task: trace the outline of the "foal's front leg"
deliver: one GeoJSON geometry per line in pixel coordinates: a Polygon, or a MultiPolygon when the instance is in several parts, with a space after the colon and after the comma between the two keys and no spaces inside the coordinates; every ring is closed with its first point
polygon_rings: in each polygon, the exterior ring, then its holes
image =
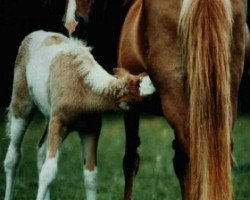
{"type": "Polygon", "coordinates": [[[39,185],[37,197],[37,200],[44,200],[48,191],[48,189],[50,185],[55,178],[57,171],[57,164],[59,152],[59,149],[60,145],[65,137],[66,137],[67,131],[66,127],[62,122],[60,118],[56,116],[53,116],[50,121],[49,126],[47,149],[47,153],[45,162],[42,166],[41,171],[39,175],[39,185]]]}

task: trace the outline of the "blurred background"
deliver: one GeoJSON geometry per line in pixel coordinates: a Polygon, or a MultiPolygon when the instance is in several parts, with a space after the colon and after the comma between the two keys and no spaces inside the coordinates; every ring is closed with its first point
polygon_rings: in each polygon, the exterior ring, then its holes
{"type": "MultiPolygon", "coordinates": [[[[9,140],[5,133],[5,108],[9,105],[12,85],[14,64],[20,42],[30,32],[41,29],[67,34],[62,22],[65,6],[65,0],[0,0],[0,50],[1,54],[0,79],[0,199],[3,199],[5,187],[5,177],[2,164],[8,146],[9,140]]],[[[179,187],[172,165],[173,151],[171,146],[173,138],[172,130],[163,118],[143,115],[141,120],[140,131],[142,145],[139,149],[141,160],[140,170],[135,181],[135,187],[134,200],[174,200],[181,199],[179,187]]],[[[123,185],[122,159],[124,152],[124,126],[121,114],[105,114],[103,118],[103,125],[98,154],[99,180],[98,199],[107,200],[122,199],[123,185]]],[[[94,55],[98,62],[109,71],[116,66],[116,50],[120,29],[127,7],[122,4],[123,0],[96,0],[95,11],[90,20],[90,24],[86,27],[82,22],[75,34],[82,38],[88,39],[88,44],[94,47],[94,55]]],[[[233,178],[236,200],[250,200],[250,194],[250,76],[246,74],[250,65],[246,64],[239,94],[239,116],[234,130],[235,152],[237,163],[233,171],[233,178]]],[[[84,190],[82,178],[82,163],[80,157],[80,144],[77,134],[71,134],[63,146],[59,163],[59,173],[52,187],[52,199],[73,200],[84,199],[84,190]]],[[[37,191],[36,145],[45,127],[45,122],[41,114],[37,113],[28,130],[24,141],[23,150],[24,155],[18,173],[14,193],[14,199],[21,200],[34,199],[37,191]]],[[[248,14],[248,23],[250,18],[248,14]]]]}

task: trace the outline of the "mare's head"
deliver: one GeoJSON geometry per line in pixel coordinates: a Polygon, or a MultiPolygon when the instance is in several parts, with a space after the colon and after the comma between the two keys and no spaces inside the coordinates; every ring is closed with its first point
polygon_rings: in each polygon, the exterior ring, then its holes
{"type": "Polygon", "coordinates": [[[77,25],[78,25],[78,21],[77,18],[83,18],[86,22],[91,12],[94,1],[95,0],[66,0],[66,5],[64,17],[64,25],[65,27],[68,31],[70,35],[74,32],[77,25]]]}
{"type": "Polygon", "coordinates": [[[84,19],[87,19],[91,12],[93,4],[94,4],[94,0],[75,0],[76,2],[76,13],[75,11],[76,16],[80,18],[80,17],[84,19]]]}
{"type": "Polygon", "coordinates": [[[63,22],[65,27],[70,35],[74,32],[78,24],[78,19],[81,18],[86,22],[88,22],[89,18],[89,16],[95,12],[99,12],[108,8],[106,7],[108,6],[112,9],[116,9],[115,11],[113,10],[107,12],[113,14],[114,16],[114,13],[119,13],[122,20],[123,22],[123,16],[131,4],[132,0],[101,0],[97,1],[93,0],[66,0],[65,10],[63,22]],[[98,9],[94,9],[94,7],[98,7],[98,9]]]}
{"type": "Polygon", "coordinates": [[[124,80],[126,84],[125,91],[122,96],[119,97],[118,100],[119,103],[137,103],[141,102],[151,95],[155,92],[155,88],[152,83],[152,82],[147,74],[148,73],[141,73],[137,75],[133,75],[126,70],[122,68],[116,68],[112,71],[114,71],[114,75],[119,79],[124,80]]]}

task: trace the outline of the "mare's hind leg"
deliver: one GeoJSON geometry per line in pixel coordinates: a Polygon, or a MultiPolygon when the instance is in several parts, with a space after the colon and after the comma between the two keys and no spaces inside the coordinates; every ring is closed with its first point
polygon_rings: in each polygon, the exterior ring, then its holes
{"type": "Polygon", "coordinates": [[[173,160],[173,164],[175,173],[179,181],[182,193],[182,196],[184,196],[184,180],[186,176],[186,171],[188,163],[188,158],[186,154],[181,147],[181,146],[178,139],[175,139],[172,144],[172,146],[175,151],[175,152],[173,160]]]}
{"type": "Polygon", "coordinates": [[[165,117],[173,128],[175,134],[175,138],[173,142],[173,148],[175,151],[173,162],[175,173],[179,181],[180,186],[182,195],[182,199],[184,199],[184,197],[186,190],[186,186],[187,176],[186,172],[188,165],[189,160],[188,157],[188,145],[186,127],[186,123],[187,123],[186,119],[187,113],[186,115],[187,108],[184,102],[184,100],[182,101],[180,97],[184,94],[180,92],[177,96],[172,95],[174,94],[162,96],[161,100],[164,114],[165,117]]]}
{"type": "Polygon", "coordinates": [[[124,119],[125,124],[126,140],[126,150],[123,161],[123,167],[125,179],[124,200],[129,200],[132,198],[133,180],[135,175],[137,174],[139,166],[139,156],[137,150],[140,144],[139,131],[139,125],[140,113],[137,111],[130,111],[125,114],[124,119]]]}
{"type": "Polygon", "coordinates": [[[31,118],[31,114],[34,107],[34,105],[29,94],[26,80],[25,75],[24,68],[19,67],[15,68],[14,81],[11,104],[10,103],[9,119],[7,127],[9,134],[10,138],[10,142],[6,156],[4,161],[4,165],[6,176],[6,181],[5,200],[11,200],[13,192],[12,191],[14,185],[14,181],[18,165],[21,158],[21,146],[23,139],[28,123],[31,118]]]}
{"type": "Polygon", "coordinates": [[[94,116],[93,120],[94,119],[93,123],[88,123],[88,125],[87,129],[85,129],[79,130],[79,135],[81,139],[82,147],[82,153],[84,165],[83,173],[85,186],[86,194],[86,199],[89,200],[96,200],[97,184],[97,172],[98,174],[97,167],[97,149],[98,143],[101,127],[101,118],[97,117],[96,119],[94,116]]]}
{"type": "MultiPolygon", "coordinates": [[[[48,129],[48,125],[47,125],[43,135],[38,144],[37,158],[37,162],[38,174],[40,174],[42,167],[46,159],[47,147],[47,141],[48,129]]],[[[49,188],[48,191],[47,191],[45,196],[45,200],[49,200],[50,198],[49,188]]]]}
{"type": "Polygon", "coordinates": [[[43,165],[42,166],[39,176],[39,185],[38,189],[37,200],[44,200],[48,191],[50,185],[55,178],[57,171],[57,165],[59,150],[61,144],[64,138],[66,137],[67,133],[67,128],[60,117],[56,116],[52,116],[49,123],[49,129],[47,143],[47,149],[46,147],[47,152],[46,159],[43,165]]]}

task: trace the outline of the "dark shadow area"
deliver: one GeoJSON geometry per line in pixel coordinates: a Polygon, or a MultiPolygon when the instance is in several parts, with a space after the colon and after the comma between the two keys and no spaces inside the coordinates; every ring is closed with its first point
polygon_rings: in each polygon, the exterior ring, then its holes
{"type": "MultiPolygon", "coordinates": [[[[0,107],[5,107],[9,105],[12,85],[14,64],[17,53],[18,47],[25,36],[31,32],[37,30],[42,29],[50,31],[60,32],[67,35],[66,29],[63,26],[62,19],[64,14],[65,4],[65,0],[0,0],[0,48],[1,56],[0,79],[0,107]]],[[[89,19],[90,24],[86,25],[81,19],[76,31],[75,36],[87,40],[88,44],[94,48],[93,53],[96,59],[107,71],[112,72],[113,67],[116,67],[117,53],[117,47],[122,24],[129,5],[130,4],[124,5],[124,0],[96,0],[93,9],[93,13],[89,19]]],[[[245,68],[239,93],[239,111],[242,113],[250,113],[250,75],[248,74],[250,63],[250,57],[245,67],[245,68]]],[[[248,24],[250,21],[249,14],[248,16],[248,24]]]]}
{"type": "Polygon", "coordinates": [[[17,56],[18,47],[25,36],[31,32],[37,30],[42,29],[50,31],[65,32],[61,22],[64,6],[64,1],[55,0],[51,1],[35,0],[1,0],[0,5],[0,50],[1,54],[0,81],[0,106],[7,106],[9,103],[11,92],[12,83],[13,77],[13,71],[15,60],[16,54],[17,56]]]}
{"type": "MultiPolygon", "coordinates": [[[[53,31],[67,34],[66,30],[63,25],[62,21],[64,14],[65,4],[65,0],[0,0],[0,47],[1,57],[0,78],[0,107],[9,106],[13,76],[13,71],[15,60],[20,43],[26,35],[33,31],[41,29],[49,31],[53,31]]],[[[97,61],[107,70],[111,72],[112,68],[116,67],[117,53],[117,48],[121,26],[129,4],[125,5],[123,0],[96,0],[93,9],[93,13],[90,17],[89,22],[91,22],[87,25],[81,20],[75,34],[79,38],[84,39],[88,41],[88,45],[94,47],[93,53],[97,61]]]]}

